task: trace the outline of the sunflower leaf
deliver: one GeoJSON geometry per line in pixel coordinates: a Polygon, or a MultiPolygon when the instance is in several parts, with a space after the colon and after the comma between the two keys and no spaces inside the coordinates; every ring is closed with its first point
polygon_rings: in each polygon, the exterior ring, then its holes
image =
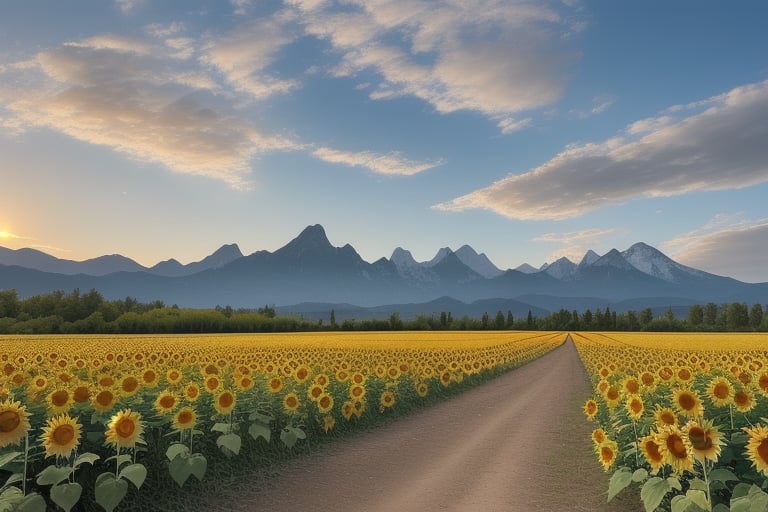
{"type": "Polygon", "coordinates": [[[708,501],[705,491],[699,490],[691,489],[685,495],[687,499],[698,507],[703,510],[710,510],[711,506],[708,501]]]}
{"type": "Polygon", "coordinates": [[[128,482],[122,479],[116,479],[112,473],[103,473],[99,478],[95,487],[95,496],[96,502],[104,508],[107,512],[111,512],[116,508],[126,495],[128,490],[128,482]],[[102,477],[102,475],[107,475],[102,477]]]}
{"type": "Polygon", "coordinates": [[[267,426],[257,422],[252,424],[249,428],[248,432],[254,440],[258,440],[259,436],[266,440],[267,443],[269,443],[271,436],[271,429],[267,426]]]}
{"type": "Polygon", "coordinates": [[[665,496],[671,489],[670,482],[659,477],[653,477],[646,481],[644,485],[642,486],[640,496],[645,508],[646,512],[654,512],[665,496]]]}
{"type": "Polygon", "coordinates": [[[721,482],[734,481],[739,481],[739,479],[734,473],[729,470],[725,468],[717,468],[712,471],[709,476],[710,481],[714,482],[717,481],[721,482]]]}
{"type": "Polygon", "coordinates": [[[644,468],[638,468],[640,469],[635,470],[631,478],[632,482],[640,482],[644,480],[648,477],[648,471],[644,468]]]}
{"type": "Polygon", "coordinates": [[[229,455],[225,449],[235,455],[239,454],[242,442],[240,436],[236,434],[230,433],[219,436],[216,441],[217,445],[221,448],[225,455],[229,455]]]}
{"type": "Polygon", "coordinates": [[[45,499],[39,494],[33,492],[25,496],[19,501],[17,507],[13,510],[20,512],[45,512],[47,509],[47,505],[45,499]]]}
{"type": "Polygon", "coordinates": [[[67,466],[65,467],[48,466],[40,472],[36,480],[38,485],[54,485],[68,478],[73,471],[72,467],[67,466]]]}
{"type": "Polygon", "coordinates": [[[702,491],[706,491],[707,487],[706,483],[702,480],[698,478],[694,478],[690,480],[689,481],[689,489],[702,491]]]}
{"type": "Polygon", "coordinates": [[[608,497],[606,501],[611,501],[611,499],[628,486],[629,486],[632,481],[633,474],[630,468],[626,467],[621,467],[613,473],[609,481],[608,497]]]}
{"type": "Polygon", "coordinates": [[[0,468],[1,468],[8,464],[12,462],[19,456],[23,454],[23,452],[14,451],[3,455],[0,459],[0,468]]]}
{"type": "Polygon", "coordinates": [[[67,512],[69,512],[80,499],[82,492],[82,486],[77,483],[67,483],[55,485],[51,488],[50,495],[52,501],[67,512]]]}
{"type": "Polygon", "coordinates": [[[177,456],[182,455],[189,455],[189,449],[186,445],[179,443],[175,443],[170,445],[166,451],[166,455],[169,461],[173,461],[177,456]]]}
{"type": "Polygon", "coordinates": [[[94,462],[100,459],[100,456],[90,452],[86,452],[78,456],[75,460],[73,466],[75,470],[83,463],[88,463],[92,465],[94,464],[94,462]]]}
{"type": "Polygon", "coordinates": [[[124,467],[119,474],[119,478],[124,478],[132,483],[139,489],[145,480],[147,475],[147,469],[141,464],[135,463],[124,467]]]}
{"type": "Polygon", "coordinates": [[[212,426],[211,431],[214,432],[220,432],[224,434],[229,434],[231,431],[231,425],[228,423],[217,422],[212,426]]]}
{"type": "Polygon", "coordinates": [[[205,457],[201,453],[196,453],[191,456],[188,461],[189,466],[192,474],[201,482],[207,469],[207,461],[205,457]]]}

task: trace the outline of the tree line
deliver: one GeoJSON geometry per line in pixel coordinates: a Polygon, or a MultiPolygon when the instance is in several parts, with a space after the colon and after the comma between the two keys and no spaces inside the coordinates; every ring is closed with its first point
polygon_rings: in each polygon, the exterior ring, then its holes
{"type": "Polygon", "coordinates": [[[402,319],[398,313],[392,313],[388,318],[358,320],[346,319],[339,323],[331,309],[327,322],[294,316],[278,316],[274,306],[267,305],[254,309],[234,309],[230,306],[217,306],[211,309],[180,308],[176,305],[167,306],[160,300],[142,304],[134,298],[107,300],[95,288],[83,294],[76,288],[69,294],[59,291],[20,299],[15,289],[0,291],[0,334],[79,334],[102,333],[137,334],[319,331],[323,330],[362,331],[385,330],[533,330],[566,331],[590,330],[633,331],[768,331],[768,315],[761,304],[738,303],[693,305],[688,309],[687,316],[676,315],[671,308],[660,314],[649,308],[638,311],[617,312],[608,308],[587,309],[581,312],[563,309],[545,316],[534,316],[531,311],[517,319],[511,311],[483,314],[479,319],[466,316],[455,318],[450,310],[433,315],[418,315],[413,319],[402,319]]]}

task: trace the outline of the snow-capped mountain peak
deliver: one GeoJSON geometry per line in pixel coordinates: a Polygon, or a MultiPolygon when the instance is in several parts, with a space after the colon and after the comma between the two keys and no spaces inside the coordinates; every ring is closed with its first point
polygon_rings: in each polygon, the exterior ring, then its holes
{"type": "Polygon", "coordinates": [[[633,267],[648,275],[661,279],[668,282],[676,282],[681,273],[701,277],[705,275],[704,272],[682,265],[676,262],[655,248],[644,243],[640,242],[634,244],[628,249],[621,253],[625,260],[630,263],[633,267]]]}
{"type": "Polygon", "coordinates": [[[503,272],[490,261],[487,256],[483,253],[478,254],[470,245],[464,245],[455,252],[460,261],[482,276],[488,278],[492,278],[501,275],[503,272]]]}

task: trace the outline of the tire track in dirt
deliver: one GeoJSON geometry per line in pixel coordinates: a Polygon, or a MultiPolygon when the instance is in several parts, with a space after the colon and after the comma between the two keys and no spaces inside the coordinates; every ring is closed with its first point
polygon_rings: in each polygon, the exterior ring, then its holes
{"type": "Polygon", "coordinates": [[[581,412],[581,406],[592,391],[571,340],[540,358],[448,400],[330,447],[306,458],[295,460],[261,488],[254,488],[251,495],[244,496],[241,488],[237,495],[215,497],[212,509],[275,512],[303,510],[343,512],[352,511],[388,512],[433,511],[617,511],[639,510],[635,502],[624,500],[609,504],[605,503],[608,476],[601,471],[589,439],[591,428],[581,412]]]}

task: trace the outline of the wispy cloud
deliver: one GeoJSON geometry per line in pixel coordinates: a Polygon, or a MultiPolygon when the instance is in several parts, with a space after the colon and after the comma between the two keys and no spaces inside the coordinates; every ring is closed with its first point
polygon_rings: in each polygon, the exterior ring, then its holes
{"type": "Polygon", "coordinates": [[[146,0],[115,0],[116,6],[125,14],[130,14],[134,12],[137,8],[145,4],[146,0]]]}
{"type": "Polygon", "coordinates": [[[392,175],[403,175],[410,176],[433,168],[441,164],[441,161],[424,162],[406,159],[400,153],[394,152],[383,154],[379,154],[367,151],[359,152],[350,152],[324,147],[313,150],[312,155],[321,160],[331,163],[341,164],[346,166],[367,168],[374,173],[392,175]]]}
{"type": "Polygon", "coordinates": [[[540,242],[553,243],[562,245],[549,254],[548,261],[552,262],[562,257],[566,257],[570,260],[578,263],[586,252],[602,240],[619,232],[621,230],[614,228],[598,229],[594,228],[590,229],[570,232],[550,233],[546,233],[538,236],[533,239],[536,242],[540,242]]]}
{"type": "Polygon", "coordinates": [[[765,264],[765,254],[768,254],[768,219],[748,220],[739,215],[718,215],[696,230],[681,235],[660,245],[662,249],[669,252],[672,257],[684,264],[720,275],[730,276],[748,282],[768,282],[768,269],[765,264]]]}
{"type": "Polygon", "coordinates": [[[255,100],[263,100],[275,94],[286,93],[299,87],[299,82],[293,79],[282,78],[269,73],[267,69],[274,61],[278,52],[281,48],[295,39],[286,26],[286,20],[279,13],[268,18],[255,19],[238,27],[226,35],[210,38],[203,50],[202,61],[222,73],[226,80],[236,89],[249,95],[255,100]]]}
{"type": "Polygon", "coordinates": [[[585,119],[602,113],[612,106],[616,101],[615,97],[608,95],[600,95],[593,98],[591,106],[586,109],[577,109],[571,110],[571,114],[572,114],[581,119],[585,119]]]}
{"type": "Polygon", "coordinates": [[[598,143],[569,147],[546,163],[521,175],[511,175],[489,186],[447,202],[435,205],[435,209],[446,211],[461,211],[469,209],[486,209],[507,217],[517,219],[562,219],[575,217],[600,208],[638,198],[674,196],[693,192],[734,189],[768,181],[768,94],[768,81],[742,86],[699,104],[707,107],[703,111],[662,123],[647,122],[644,128],[629,128],[636,133],[645,132],[641,138],[626,138],[621,136],[598,143]]]}
{"type": "Polygon", "coordinates": [[[308,0],[292,0],[295,11],[307,34],[326,40],[340,56],[335,74],[352,76],[370,69],[380,78],[369,97],[377,100],[414,96],[428,102],[441,114],[463,110],[477,111],[496,121],[503,133],[511,133],[528,125],[531,120],[512,121],[517,113],[549,105],[559,99],[566,84],[568,66],[577,56],[568,50],[561,35],[571,30],[575,16],[562,16],[560,10],[569,9],[561,4],[554,8],[540,2],[493,0],[436,3],[420,0],[379,0],[347,2],[344,9],[339,9],[334,3],[308,0]]]}
{"type": "Polygon", "coordinates": [[[39,53],[36,58],[38,66],[34,71],[41,76],[37,87],[16,90],[0,89],[0,104],[4,103],[11,117],[3,120],[6,127],[21,131],[35,127],[49,128],[89,143],[109,146],[136,159],[162,164],[174,172],[204,176],[225,181],[237,188],[249,187],[250,161],[258,153],[297,148],[296,143],[280,136],[269,134],[218,106],[214,98],[202,102],[190,93],[213,86],[212,81],[197,69],[171,66],[160,50],[145,53],[143,47],[121,38],[103,35],[39,53]]]}

